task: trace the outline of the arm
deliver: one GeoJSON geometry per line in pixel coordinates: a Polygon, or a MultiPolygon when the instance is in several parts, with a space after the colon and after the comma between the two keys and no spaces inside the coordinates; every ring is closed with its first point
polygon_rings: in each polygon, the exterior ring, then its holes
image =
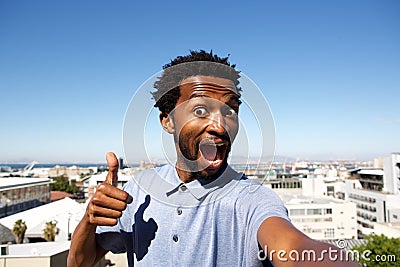
{"type": "Polygon", "coordinates": [[[72,237],[71,245],[70,250],[68,256],[67,263],[68,267],[81,266],[92,266],[100,260],[108,251],[104,250],[103,248],[96,244],[95,237],[96,225],[89,222],[88,208],[83,218],[76,228],[72,237]]]}
{"type": "Polygon", "coordinates": [[[308,237],[298,230],[288,221],[282,218],[276,217],[270,217],[264,221],[258,229],[257,238],[264,251],[274,266],[282,267],[295,266],[314,266],[335,267],[333,266],[354,267],[359,265],[351,261],[346,261],[346,257],[344,251],[332,245],[314,240],[308,237]],[[340,254],[342,254],[344,260],[340,261],[340,254]],[[336,256],[338,260],[334,260],[332,256],[336,256]],[[310,257],[312,261],[306,261],[310,257]],[[313,254],[315,251],[315,258],[313,254]]]}
{"type": "Polygon", "coordinates": [[[68,255],[67,264],[68,267],[83,266],[92,266],[102,258],[107,252],[106,250],[101,247],[96,243],[95,236],[97,226],[113,226],[117,224],[118,218],[122,216],[122,212],[126,207],[127,203],[132,203],[132,198],[129,194],[115,187],[117,181],[118,161],[113,153],[108,153],[106,158],[108,163],[109,171],[105,182],[98,186],[96,192],[89,203],[84,216],[74,232],[72,238],[70,250],[68,255]]]}

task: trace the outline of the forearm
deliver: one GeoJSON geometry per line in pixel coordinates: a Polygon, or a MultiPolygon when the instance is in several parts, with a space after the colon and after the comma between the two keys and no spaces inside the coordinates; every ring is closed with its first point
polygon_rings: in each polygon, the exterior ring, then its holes
{"type": "Polygon", "coordinates": [[[309,267],[313,266],[336,267],[354,267],[359,266],[357,263],[353,262],[351,257],[347,257],[346,252],[332,245],[314,240],[308,237],[295,228],[289,221],[276,217],[272,217],[265,220],[261,225],[258,232],[258,240],[264,251],[275,267],[298,267],[302,266],[309,267]]]}
{"type": "Polygon", "coordinates": [[[355,267],[359,266],[354,260],[351,256],[351,254],[347,254],[345,250],[340,249],[337,247],[330,244],[309,239],[299,246],[297,250],[298,254],[296,253],[292,255],[292,262],[293,266],[305,266],[309,267],[313,266],[336,267],[355,267]]]}
{"type": "Polygon", "coordinates": [[[350,254],[346,254],[346,251],[340,249],[332,245],[310,239],[309,240],[305,240],[301,243],[292,242],[289,248],[284,243],[282,247],[278,246],[274,249],[269,249],[269,247],[264,246],[264,252],[268,254],[267,256],[272,262],[274,266],[281,267],[311,267],[313,266],[318,267],[322,266],[327,267],[355,267],[359,265],[353,261],[353,259],[350,254]]]}
{"type": "Polygon", "coordinates": [[[92,266],[105,255],[106,251],[97,245],[95,238],[96,225],[90,223],[87,213],[86,212],[84,217],[79,224],[73,234],[67,263],[68,267],[92,266]]]}

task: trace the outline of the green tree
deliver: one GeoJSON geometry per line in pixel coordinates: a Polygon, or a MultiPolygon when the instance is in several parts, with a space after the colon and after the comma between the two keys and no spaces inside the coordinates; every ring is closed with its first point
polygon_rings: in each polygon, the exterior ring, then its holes
{"type": "Polygon", "coordinates": [[[353,247],[353,250],[357,250],[360,256],[359,263],[363,266],[369,267],[382,266],[389,267],[400,266],[400,238],[388,238],[387,236],[381,235],[372,234],[364,238],[368,241],[366,243],[359,246],[353,247]]]}
{"type": "Polygon", "coordinates": [[[50,221],[45,223],[45,227],[43,230],[44,238],[49,242],[54,241],[57,234],[58,235],[59,233],[59,228],[57,228],[57,223],[52,221],[50,221]]]}
{"type": "Polygon", "coordinates": [[[62,191],[73,194],[77,192],[76,180],[72,180],[70,184],[68,176],[64,175],[62,175],[53,178],[53,182],[50,187],[51,191],[62,191]]]}
{"type": "Polygon", "coordinates": [[[14,225],[12,231],[15,237],[16,243],[19,244],[23,243],[23,242],[27,228],[25,221],[23,221],[20,219],[14,223],[14,225]]]}

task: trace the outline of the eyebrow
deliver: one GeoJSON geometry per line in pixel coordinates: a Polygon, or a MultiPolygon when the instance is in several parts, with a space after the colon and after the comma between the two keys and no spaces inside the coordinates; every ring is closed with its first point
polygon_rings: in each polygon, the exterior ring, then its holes
{"type": "MultiPolygon", "coordinates": [[[[240,96],[239,96],[235,94],[230,94],[227,99],[226,104],[232,107],[238,107],[241,105],[242,101],[240,100],[240,96]]],[[[209,96],[202,93],[193,93],[189,98],[189,100],[196,98],[200,98],[202,97],[206,98],[213,99],[213,98],[209,96]]]]}
{"type": "Polygon", "coordinates": [[[191,99],[201,97],[211,98],[211,97],[202,93],[194,93],[188,98],[191,99]]]}
{"type": "MultiPolygon", "coordinates": [[[[213,98],[203,93],[193,93],[189,98],[189,100],[195,98],[200,97],[213,98]]],[[[228,101],[236,101],[240,103],[241,101],[238,99],[241,98],[237,95],[233,93],[228,96],[229,97],[228,101]]]]}

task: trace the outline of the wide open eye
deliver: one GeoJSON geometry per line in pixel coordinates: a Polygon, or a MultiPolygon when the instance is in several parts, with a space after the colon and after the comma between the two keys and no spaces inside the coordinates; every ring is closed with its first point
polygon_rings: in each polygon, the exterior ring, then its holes
{"type": "Polygon", "coordinates": [[[232,108],[228,106],[227,106],[223,108],[222,112],[223,116],[230,117],[235,117],[237,116],[237,112],[232,108]]]}
{"type": "Polygon", "coordinates": [[[208,112],[206,108],[204,107],[197,107],[193,109],[194,114],[198,117],[204,117],[208,115],[208,112]]]}

